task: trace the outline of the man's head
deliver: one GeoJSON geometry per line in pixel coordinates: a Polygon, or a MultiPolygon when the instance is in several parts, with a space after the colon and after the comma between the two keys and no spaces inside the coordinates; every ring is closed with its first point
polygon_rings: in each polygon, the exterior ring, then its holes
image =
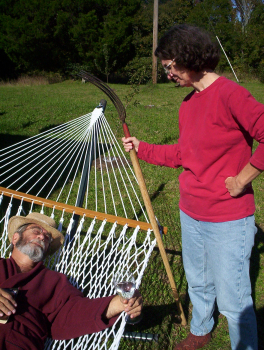
{"type": "Polygon", "coordinates": [[[8,226],[8,236],[11,243],[11,249],[15,248],[30,258],[34,262],[38,262],[44,259],[46,255],[54,253],[62,244],[64,239],[63,235],[56,229],[56,224],[54,220],[47,216],[39,213],[30,213],[27,217],[15,216],[10,218],[8,226]]]}

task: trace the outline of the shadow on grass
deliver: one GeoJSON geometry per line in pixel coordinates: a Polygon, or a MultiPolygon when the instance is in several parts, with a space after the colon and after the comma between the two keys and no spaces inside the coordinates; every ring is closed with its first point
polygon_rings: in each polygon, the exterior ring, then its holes
{"type": "Polygon", "coordinates": [[[258,350],[264,350],[264,336],[263,332],[264,326],[264,306],[256,311],[257,322],[258,328],[258,342],[259,342],[258,346],[258,350]]]}
{"type": "MultiPolygon", "coordinates": [[[[258,229],[255,239],[255,243],[252,251],[251,260],[250,272],[252,287],[252,295],[254,303],[256,303],[256,286],[259,275],[259,272],[261,268],[260,264],[261,256],[264,252],[264,234],[263,230],[260,226],[256,225],[258,229]]],[[[257,319],[258,331],[259,346],[258,350],[262,349],[264,350],[264,309],[262,306],[262,308],[255,310],[257,319]]]]}
{"type": "Polygon", "coordinates": [[[27,137],[19,135],[2,134],[1,132],[0,137],[0,149],[3,149],[10,146],[14,144],[22,141],[26,139],[27,137]]]}
{"type": "Polygon", "coordinates": [[[175,302],[170,304],[156,305],[152,305],[144,306],[142,311],[143,317],[140,323],[135,325],[131,325],[127,324],[126,327],[126,331],[131,332],[137,332],[142,333],[146,332],[148,333],[151,328],[155,332],[159,332],[155,334],[163,335],[160,333],[166,323],[166,333],[171,334],[172,331],[176,324],[180,326],[180,319],[177,313],[177,306],[175,302]],[[169,322],[168,320],[169,317],[169,322]]]}

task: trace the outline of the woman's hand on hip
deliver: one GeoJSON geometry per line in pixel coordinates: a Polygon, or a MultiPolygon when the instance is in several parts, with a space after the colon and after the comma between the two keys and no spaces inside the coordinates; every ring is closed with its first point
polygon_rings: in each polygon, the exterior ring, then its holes
{"type": "Polygon", "coordinates": [[[240,185],[237,179],[237,176],[233,177],[229,177],[225,180],[225,184],[228,191],[232,197],[236,197],[241,194],[246,190],[246,187],[240,185]]]}

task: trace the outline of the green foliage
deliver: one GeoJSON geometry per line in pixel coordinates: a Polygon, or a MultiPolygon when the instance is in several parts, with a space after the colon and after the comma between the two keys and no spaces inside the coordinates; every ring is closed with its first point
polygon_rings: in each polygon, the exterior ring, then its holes
{"type": "Polygon", "coordinates": [[[70,63],[75,62],[81,64],[87,64],[98,58],[100,46],[107,43],[110,57],[122,55],[123,62],[130,57],[133,48],[131,43],[132,27],[133,19],[141,0],[112,1],[89,1],[81,0],[77,2],[53,0],[23,0],[18,2],[14,2],[13,6],[4,2],[0,2],[0,28],[1,32],[0,47],[15,65],[18,71],[27,71],[36,69],[55,70],[62,69],[70,63]]]}
{"type": "MultiPolygon", "coordinates": [[[[89,71],[94,74],[100,72],[107,76],[114,71],[120,75],[126,74],[124,67],[135,59],[142,57],[151,57],[153,42],[153,1],[137,0],[80,0],[76,1],[64,0],[34,0],[8,1],[1,0],[0,5],[0,59],[1,63],[0,78],[9,78],[13,75],[36,70],[56,71],[69,73],[71,64],[89,67],[89,71]]],[[[264,52],[264,5],[262,0],[245,1],[254,5],[247,15],[247,21],[242,23],[238,13],[241,9],[229,0],[161,0],[159,4],[159,37],[174,24],[191,23],[202,27],[212,32],[213,36],[218,36],[231,62],[238,66],[241,73],[250,72],[258,75],[261,69],[260,65],[264,52]]],[[[219,66],[220,70],[229,70],[229,65],[223,54],[219,66]]]]}
{"type": "MultiPolygon", "coordinates": [[[[234,20],[235,15],[229,0],[208,0],[206,1],[198,2],[191,12],[186,21],[187,22],[198,26],[212,33],[212,37],[216,40],[217,35],[229,59],[233,60],[233,50],[234,34],[233,30],[234,20]]],[[[222,70],[228,68],[228,63],[223,53],[219,63],[219,68],[222,70]]]]}
{"type": "Polygon", "coordinates": [[[99,66],[96,59],[94,59],[94,62],[97,69],[107,77],[107,85],[108,83],[108,79],[110,74],[112,70],[115,66],[116,64],[116,60],[114,61],[113,62],[111,66],[109,63],[110,58],[108,49],[107,44],[104,44],[103,47],[102,51],[104,58],[104,67],[102,68],[99,66]]]}
{"type": "Polygon", "coordinates": [[[89,72],[92,70],[90,65],[89,64],[85,65],[86,64],[73,63],[69,63],[66,67],[65,71],[67,75],[71,76],[72,78],[76,79],[78,73],[82,70],[89,72]]]}
{"type": "MultiPolygon", "coordinates": [[[[151,59],[148,57],[143,57],[139,58],[137,57],[130,62],[128,64],[125,68],[126,73],[129,78],[128,84],[131,86],[130,90],[126,96],[125,95],[126,107],[131,103],[133,99],[139,92],[139,88],[141,84],[144,84],[150,81],[152,76],[152,72],[151,59]]],[[[133,105],[136,106],[140,103],[136,100],[134,100],[133,105]]]]}
{"type": "MultiPolygon", "coordinates": [[[[141,8],[136,17],[134,21],[133,46],[135,46],[136,54],[139,57],[152,57],[153,35],[153,1],[141,1],[141,8]]],[[[175,23],[182,23],[185,21],[193,7],[192,1],[180,0],[173,0],[167,1],[160,2],[158,13],[159,11],[158,26],[159,36],[163,35],[165,31],[172,27],[175,23]]]]}
{"type": "Polygon", "coordinates": [[[125,68],[126,74],[128,75],[130,84],[136,84],[138,85],[146,83],[151,79],[152,69],[152,58],[150,57],[137,57],[135,58],[129,62],[125,68]]]}
{"type": "Polygon", "coordinates": [[[262,60],[260,64],[258,74],[259,72],[259,79],[261,83],[264,83],[264,60],[262,60]]]}

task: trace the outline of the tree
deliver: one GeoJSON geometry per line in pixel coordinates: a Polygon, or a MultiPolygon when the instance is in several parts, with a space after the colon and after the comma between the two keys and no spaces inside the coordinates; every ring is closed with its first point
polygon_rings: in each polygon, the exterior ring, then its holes
{"type": "Polygon", "coordinates": [[[263,56],[264,58],[264,4],[258,4],[254,9],[251,14],[251,16],[247,25],[247,29],[246,33],[244,33],[243,37],[242,48],[244,60],[244,65],[245,63],[247,69],[258,70],[260,64],[264,63],[263,56]]]}
{"type": "Polygon", "coordinates": [[[238,16],[242,26],[242,31],[245,32],[246,26],[247,26],[251,16],[251,14],[256,4],[256,1],[252,0],[233,0],[234,4],[235,7],[238,14],[238,16]]]}
{"type": "MultiPolygon", "coordinates": [[[[134,21],[133,40],[137,57],[151,57],[152,53],[153,22],[153,1],[141,1],[141,7],[136,16],[134,21]]],[[[159,37],[162,35],[176,23],[184,23],[186,20],[193,7],[192,1],[184,0],[171,0],[163,1],[159,0],[159,7],[158,30],[159,37]]]]}
{"type": "MultiPolygon", "coordinates": [[[[15,71],[19,73],[37,70],[58,71],[64,71],[65,67],[76,66],[88,66],[91,73],[98,73],[94,64],[95,59],[98,67],[104,67],[103,72],[108,76],[112,66],[117,71],[126,73],[128,64],[134,64],[135,70],[142,62],[145,73],[145,66],[152,56],[153,16],[153,0],[7,0],[0,0],[0,59],[3,66],[8,69],[10,74],[15,71]],[[107,48],[107,63],[105,53],[102,48],[107,48]]],[[[257,70],[263,55],[263,0],[159,0],[159,36],[163,35],[172,25],[186,22],[203,27],[219,37],[229,58],[257,70]],[[243,33],[242,24],[246,29],[243,33]]],[[[228,66],[223,55],[220,63],[223,69],[228,66]]],[[[0,74],[0,78],[9,76],[2,70],[0,74]]]]}
{"type": "MultiPolygon", "coordinates": [[[[219,38],[222,44],[229,59],[233,60],[236,50],[234,47],[234,38],[237,34],[234,30],[234,25],[235,13],[232,7],[230,0],[209,0],[205,1],[197,1],[193,9],[190,14],[186,20],[187,22],[198,26],[212,33],[215,41],[217,36],[219,38]]],[[[219,65],[219,69],[225,69],[229,66],[227,61],[224,55],[222,55],[219,65]]]]}
{"type": "Polygon", "coordinates": [[[116,64],[116,61],[113,62],[112,66],[109,65],[109,61],[110,57],[109,56],[109,52],[107,46],[107,44],[104,44],[103,47],[102,51],[104,56],[105,61],[103,67],[103,68],[98,65],[96,59],[94,59],[94,62],[96,67],[99,71],[105,75],[106,75],[107,80],[107,84],[108,84],[109,76],[112,70],[116,64]]]}

